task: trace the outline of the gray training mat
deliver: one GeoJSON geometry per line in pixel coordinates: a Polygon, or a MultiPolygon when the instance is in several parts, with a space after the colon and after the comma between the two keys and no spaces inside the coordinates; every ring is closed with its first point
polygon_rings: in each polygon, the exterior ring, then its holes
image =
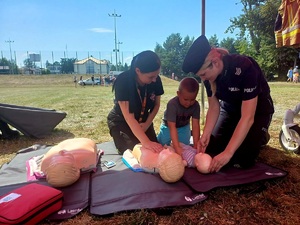
{"type": "Polygon", "coordinates": [[[129,169],[122,161],[122,156],[118,154],[115,146],[113,142],[107,142],[98,146],[104,151],[101,161],[102,161],[101,166],[96,173],[92,174],[91,197],[90,213],[97,215],[104,215],[123,211],[141,209],[153,209],[157,208],[177,206],[192,205],[202,201],[207,198],[204,194],[195,192],[181,180],[175,183],[167,183],[162,180],[158,174],[153,174],[142,172],[135,172],[129,169]],[[108,169],[104,165],[104,161],[114,161],[117,165],[108,169]]]}

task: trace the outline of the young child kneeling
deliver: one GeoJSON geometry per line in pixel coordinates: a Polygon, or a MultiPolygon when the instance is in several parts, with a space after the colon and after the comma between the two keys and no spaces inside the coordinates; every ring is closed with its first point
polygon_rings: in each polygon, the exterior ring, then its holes
{"type": "Polygon", "coordinates": [[[195,78],[191,77],[187,77],[182,79],[177,92],[177,96],[173,98],[167,103],[167,107],[164,113],[163,121],[160,127],[160,131],[157,137],[158,141],[163,145],[168,145],[168,146],[172,143],[172,147],[175,149],[176,153],[182,156],[183,150],[180,144],[181,143],[188,145],[190,144],[191,135],[190,122],[192,118],[192,134],[193,138],[194,148],[197,149],[197,145],[200,135],[200,126],[199,122],[200,116],[200,107],[199,103],[196,99],[199,89],[199,83],[195,78]]]}

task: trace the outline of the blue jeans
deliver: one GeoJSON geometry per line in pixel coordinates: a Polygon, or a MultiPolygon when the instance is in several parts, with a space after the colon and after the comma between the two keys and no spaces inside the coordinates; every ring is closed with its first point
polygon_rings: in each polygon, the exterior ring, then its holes
{"type": "MultiPolygon", "coordinates": [[[[166,145],[170,145],[171,141],[170,132],[169,128],[166,125],[162,124],[161,123],[160,130],[160,131],[157,137],[159,144],[160,142],[163,146],[166,145]]],[[[191,136],[190,124],[187,124],[187,125],[183,127],[177,128],[178,137],[179,141],[180,142],[184,144],[189,145],[191,136]]]]}

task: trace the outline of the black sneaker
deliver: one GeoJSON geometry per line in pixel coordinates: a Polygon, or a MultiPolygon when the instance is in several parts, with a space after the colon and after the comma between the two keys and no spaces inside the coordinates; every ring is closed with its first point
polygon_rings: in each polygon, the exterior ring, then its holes
{"type": "Polygon", "coordinates": [[[268,143],[270,139],[270,135],[267,131],[266,134],[262,144],[261,147],[265,147],[268,143]]]}

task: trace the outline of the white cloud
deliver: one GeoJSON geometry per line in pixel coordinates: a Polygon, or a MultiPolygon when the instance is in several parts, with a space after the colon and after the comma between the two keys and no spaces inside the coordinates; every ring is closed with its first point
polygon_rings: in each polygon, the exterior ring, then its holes
{"type": "Polygon", "coordinates": [[[114,32],[112,30],[104,28],[89,28],[91,29],[87,29],[93,32],[100,33],[107,33],[114,32]]]}

